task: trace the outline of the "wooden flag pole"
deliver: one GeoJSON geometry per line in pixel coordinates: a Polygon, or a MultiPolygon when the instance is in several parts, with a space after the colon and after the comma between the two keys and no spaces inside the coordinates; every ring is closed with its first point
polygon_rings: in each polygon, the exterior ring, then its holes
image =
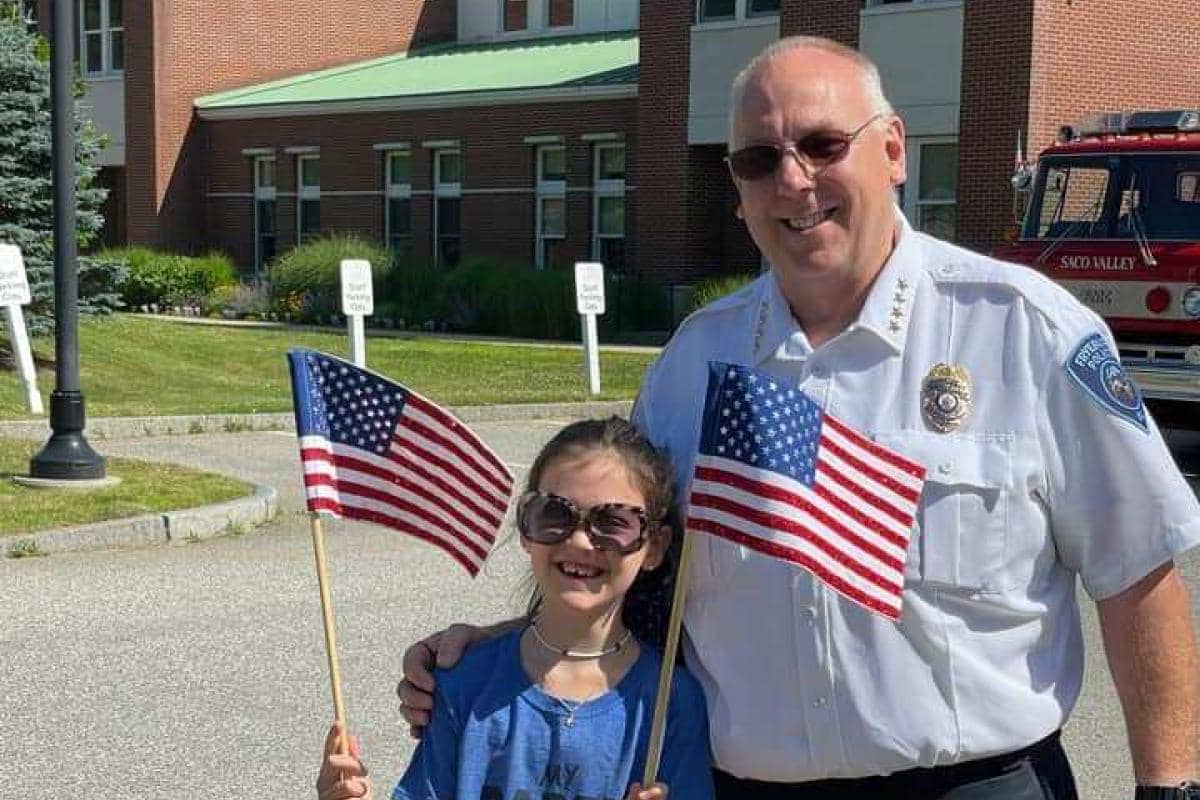
{"type": "Polygon", "coordinates": [[[693,540],[695,535],[685,532],[683,538],[673,594],[671,612],[659,680],[642,787],[650,787],[656,780],[662,753],[672,678],[682,625],[682,619],[690,575],[690,564],[693,540]]]}
{"type": "MultiPolygon", "coordinates": [[[[328,586],[326,562],[322,529],[319,514],[310,512],[311,528],[323,617],[325,639],[335,715],[335,721],[341,724],[345,731],[346,719],[341,688],[340,672],[331,600],[328,586]]],[[[349,754],[348,736],[341,736],[339,744],[339,748],[342,754],[349,754]]]]}

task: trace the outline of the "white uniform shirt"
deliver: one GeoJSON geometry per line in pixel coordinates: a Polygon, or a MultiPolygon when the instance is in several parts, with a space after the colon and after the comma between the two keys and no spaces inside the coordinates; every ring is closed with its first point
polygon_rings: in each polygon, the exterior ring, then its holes
{"type": "Polygon", "coordinates": [[[928,476],[907,557],[902,621],[896,624],[866,611],[816,582],[806,571],[725,540],[697,532],[685,620],[689,664],[706,689],[716,765],[739,777],[779,782],[873,775],[980,758],[1025,747],[1063,725],[1081,689],[1083,640],[1074,589],[1077,574],[1093,599],[1119,592],[1200,540],[1200,509],[1151,420],[1116,411],[1073,379],[1066,366],[1081,342],[1113,346],[1104,323],[1060,288],[1032,270],[983,257],[915,232],[902,222],[899,240],[854,325],[814,350],[795,321],[771,274],[690,316],[646,375],[634,420],[672,458],[680,497],[685,497],[697,446],[710,359],[749,366],[794,383],[839,420],[927,466],[928,476]],[[970,415],[958,431],[938,434],[922,420],[922,380],[938,362],[966,368],[974,395],[970,415]]]}

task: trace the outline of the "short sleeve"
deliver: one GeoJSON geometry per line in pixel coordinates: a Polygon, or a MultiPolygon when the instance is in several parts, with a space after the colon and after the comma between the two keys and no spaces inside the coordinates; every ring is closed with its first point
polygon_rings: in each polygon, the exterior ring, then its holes
{"type": "Polygon", "coordinates": [[[669,714],[658,779],[668,786],[668,797],[692,800],[712,800],[715,795],[712,773],[709,732],[704,696],[698,683],[686,670],[676,669],[671,710],[669,714]]]}
{"type": "Polygon", "coordinates": [[[406,771],[392,794],[392,800],[444,800],[455,797],[457,792],[457,766],[461,729],[455,721],[449,700],[442,693],[436,692],[433,713],[406,771]]]}
{"type": "Polygon", "coordinates": [[[1144,408],[1139,392],[1120,366],[1112,340],[1106,329],[1101,327],[1055,341],[1048,354],[1039,435],[1046,471],[1046,497],[1055,544],[1062,562],[1080,575],[1085,590],[1098,601],[1123,591],[1162,564],[1200,542],[1200,504],[1179,471],[1155,423],[1144,408]]]}

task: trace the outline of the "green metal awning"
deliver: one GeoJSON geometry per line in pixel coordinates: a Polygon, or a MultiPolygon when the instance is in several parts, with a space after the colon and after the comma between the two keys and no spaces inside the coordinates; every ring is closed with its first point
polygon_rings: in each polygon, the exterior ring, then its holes
{"type": "Polygon", "coordinates": [[[352,111],[412,107],[432,107],[490,102],[503,103],[508,93],[514,102],[545,95],[547,99],[588,99],[604,96],[633,96],[638,81],[638,38],[635,31],[612,34],[525,40],[515,42],[435,46],[204,96],[195,101],[196,110],[203,119],[302,113],[344,113],[352,111]]]}

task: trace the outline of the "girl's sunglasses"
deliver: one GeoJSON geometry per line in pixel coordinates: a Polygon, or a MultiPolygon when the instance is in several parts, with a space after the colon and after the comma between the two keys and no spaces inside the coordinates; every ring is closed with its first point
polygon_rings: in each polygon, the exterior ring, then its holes
{"type": "Polygon", "coordinates": [[[735,177],[749,181],[761,179],[772,175],[779,167],[785,155],[790,154],[807,165],[811,174],[823,169],[843,158],[856,138],[871,124],[884,115],[876,114],[854,131],[822,130],[816,131],[790,144],[765,143],[750,145],[729,154],[725,159],[735,177]]]}
{"type": "Polygon", "coordinates": [[[635,552],[645,544],[650,521],[642,507],[621,503],[607,503],[582,509],[567,498],[534,490],[522,494],[517,507],[517,526],[522,536],[531,542],[549,545],[566,541],[581,524],[594,549],[627,554],[635,552]]]}

